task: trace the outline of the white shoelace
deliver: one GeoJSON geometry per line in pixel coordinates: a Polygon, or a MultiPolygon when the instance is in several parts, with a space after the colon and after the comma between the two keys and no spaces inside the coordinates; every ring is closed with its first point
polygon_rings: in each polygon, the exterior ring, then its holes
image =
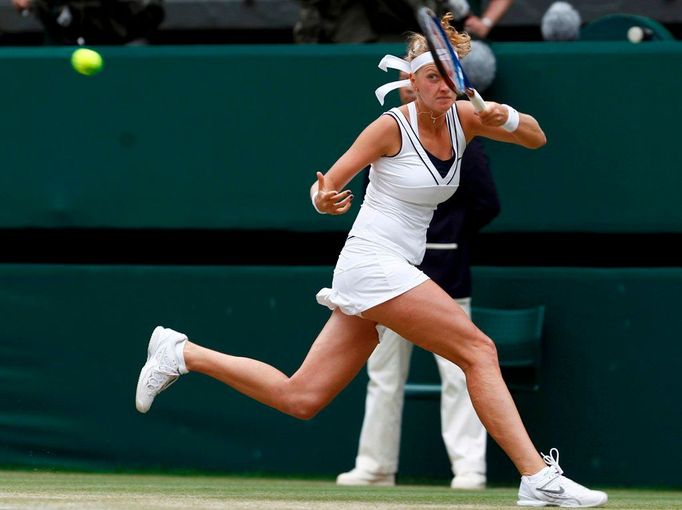
{"type": "MultiPolygon", "coordinates": [[[[552,448],[549,455],[541,454],[544,461],[550,469],[552,474],[551,479],[542,486],[546,488],[556,480],[559,479],[560,487],[564,488],[566,493],[562,499],[573,499],[580,504],[585,501],[597,501],[602,499],[598,491],[593,491],[563,476],[563,471],[559,464],[559,452],[557,448],[552,448]]],[[[546,496],[552,496],[547,491],[543,491],[546,496]]]]}
{"type": "Polygon", "coordinates": [[[549,467],[554,469],[558,476],[563,474],[563,470],[561,468],[559,464],[559,452],[557,448],[552,448],[550,451],[550,455],[546,455],[541,452],[542,459],[549,467]]]}

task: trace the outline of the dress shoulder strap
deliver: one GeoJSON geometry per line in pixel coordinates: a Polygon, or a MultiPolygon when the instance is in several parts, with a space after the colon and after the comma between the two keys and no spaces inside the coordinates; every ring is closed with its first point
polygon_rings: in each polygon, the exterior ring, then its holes
{"type": "Polygon", "coordinates": [[[413,101],[408,104],[409,121],[418,139],[419,137],[418,115],[416,107],[416,102],[413,101]]]}
{"type": "Polygon", "coordinates": [[[453,136],[453,141],[456,141],[457,146],[456,149],[458,153],[458,158],[461,158],[464,151],[466,147],[466,138],[462,127],[457,108],[456,101],[451,108],[448,116],[452,118],[451,129],[451,136],[453,136]]]}

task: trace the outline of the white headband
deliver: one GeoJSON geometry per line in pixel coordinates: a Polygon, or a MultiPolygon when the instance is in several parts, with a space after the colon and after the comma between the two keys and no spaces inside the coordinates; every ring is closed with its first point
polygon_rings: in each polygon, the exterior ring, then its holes
{"type": "MultiPolygon", "coordinates": [[[[409,62],[403,59],[390,55],[385,55],[380,62],[378,67],[386,72],[388,68],[397,69],[406,73],[415,73],[422,67],[434,61],[432,54],[429,51],[421,54],[409,62]]],[[[375,90],[375,94],[381,105],[383,105],[385,96],[391,91],[400,88],[410,86],[410,79],[405,79],[391,82],[381,86],[375,90]]]]}

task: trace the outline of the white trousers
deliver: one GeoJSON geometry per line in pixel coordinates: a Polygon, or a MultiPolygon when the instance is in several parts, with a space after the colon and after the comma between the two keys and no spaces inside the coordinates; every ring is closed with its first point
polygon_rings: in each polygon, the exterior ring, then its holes
{"type": "MultiPolygon", "coordinates": [[[[356,460],[356,468],[371,473],[388,475],[397,473],[400,442],[404,389],[408,374],[413,344],[386,327],[378,326],[380,343],[367,362],[369,381],[367,391],[365,412],[356,460]]],[[[486,469],[486,431],[475,412],[466,387],[465,375],[459,366],[434,354],[440,374],[442,387],[441,402],[441,423],[442,435],[454,475],[474,472],[485,475],[486,469]]],[[[471,305],[470,298],[456,300],[470,317],[471,305]]]]}

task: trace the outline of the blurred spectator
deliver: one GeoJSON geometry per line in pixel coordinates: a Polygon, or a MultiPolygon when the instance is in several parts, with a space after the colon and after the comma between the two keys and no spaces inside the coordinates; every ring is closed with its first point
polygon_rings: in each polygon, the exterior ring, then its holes
{"type": "Polygon", "coordinates": [[[544,39],[550,41],[558,41],[577,40],[580,36],[581,17],[577,10],[570,4],[564,1],[555,1],[548,9],[543,16],[541,22],[541,31],[544,39]]]}
{"type": "Polygon", "coordinates": [[[450,10],[460,22],[459,29],[464,29],[476,38],[485,39],[491,30],[508,10],[513,0],[491,0],[481,16],[476,15],[466,0],[300,0],[301,7],[299,19],[294,28],[294,41],[300,43],[358,43],[382,41],[402,41],[406,32],[420,30],[414,13],[420,7],[425,6],[440,14],[450,10]]]}
{"type": "Polygon", "coordinates": [[[370,24],[363,2],[359,0],[300,0],[301,8],[299,18],[294,27],[294,40],[298,43],[338,43],[345,42],[354,43],[371,42],[376,40],[377,36],[370,24]]]}
{"type": "Polygon", "coordinates": [[[451,11],[460,24],[457,29],[462,28],[474,37],[481,39],[486,39],[492,29],[506,13],[514,0],[490,0],[487,5],[483,13],[478,16],[467,0],[448,0],[446,3],[446,9],[451,11]]]}
{"type": "Polygon", "coordinates": [[[384,42],[404,42],[406,32],[421,32],[415,14],[418,8],[426,6],[436,13],[443,13],[446,8],[446,2],[439,0],[370,0],[365,2],[368,17],[374,29],[378,35],[378,40],[384,42]]]}
{"type": "Polygon", "coordinates": [[[383,41],[403,41],[405,33],[409,31],[420,31],[415,13],[419,7],[426,6],[438,13],[448,9],[447,1],[443,0],[300,0],[301,7],[299,19],[294,28],[294,41],[300,43],[361,43],[383,41]]]}
{"type": "Polygon", "coordinates": [[[141,41],[155,31],[163,20],[165,14],[163,0],[11,0],[17,10],[23,13],[32,12],[40,21],[44,28],[46,43],[56,45],[95,44],[124,44],[141,41]]]}

